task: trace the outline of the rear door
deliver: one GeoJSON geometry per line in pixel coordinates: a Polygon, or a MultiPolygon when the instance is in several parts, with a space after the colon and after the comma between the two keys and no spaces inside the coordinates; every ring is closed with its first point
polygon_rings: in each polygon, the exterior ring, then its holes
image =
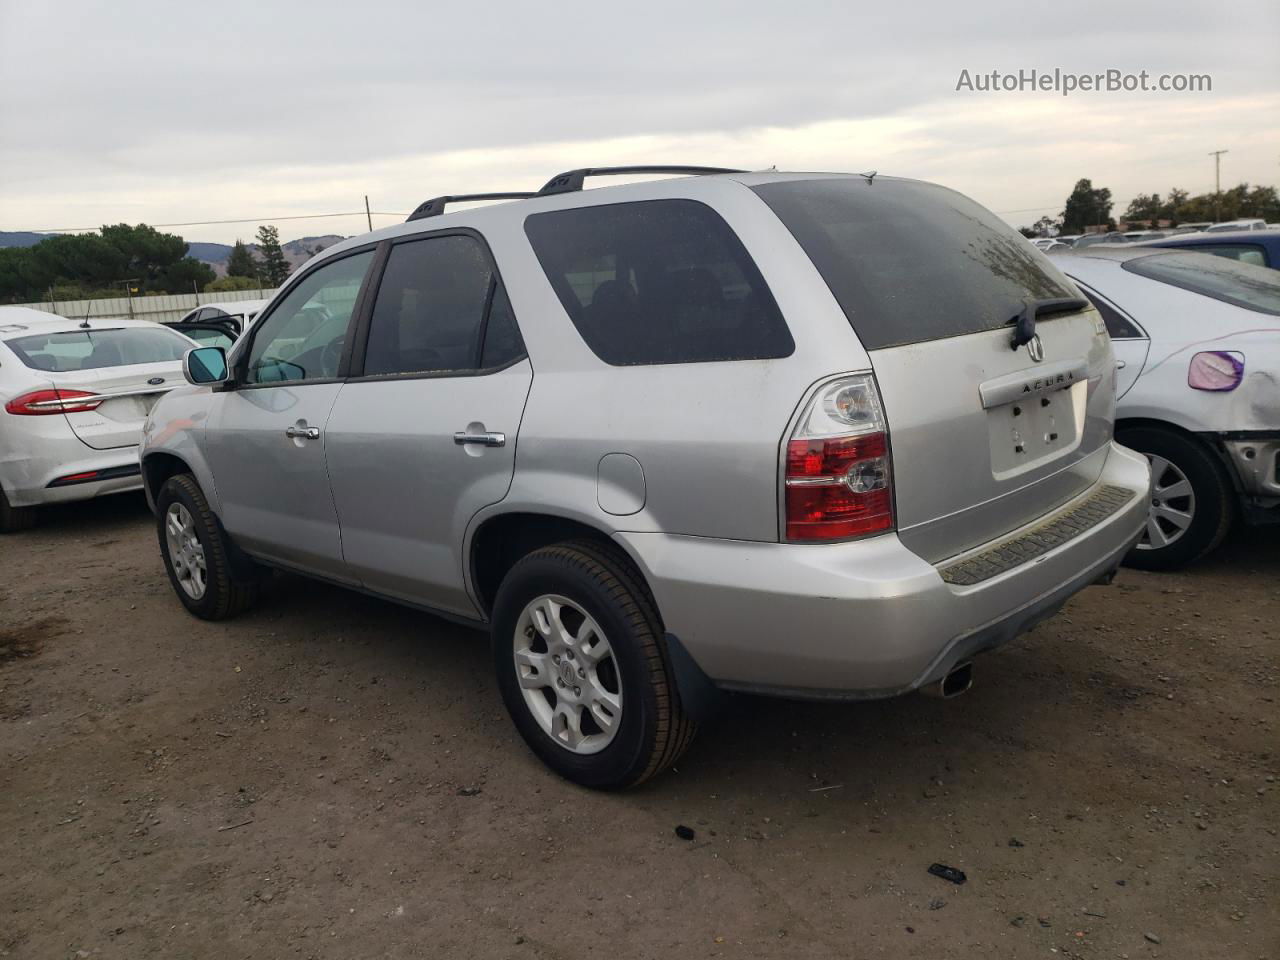
{"type": "Polygon", "coordinates": [[[195,344],[163,326],[149,326],[109,327],[103,326],[29,336],[9,341],[28,367],[36,368],[58,390],[106,398],[91,409],[64,414],[75,433],[84,444],[96,449],[111,449],[138,445],[145,418],[159,395],[184,383],[181,358],[195,344]]]}
{"type": "Polygon", "coordinates": [[[342,560],[341,541],[325,464],[325,427],[345,374],[347,339],[374,251],[369,249],[324,262],[297,281],[252,333],[252,339],[234,360],[236,385],[219,396],[207,435],[209,456],[225,528],[246,549],[273,560],[337,579],[346,579],[342,560]]]}
{"type": "Polygon", "coordinates": [[[1116,400],[1122,398],[1135,383],[1143,370],[1150,346],[1150,340],[1140,326],[1126,313],[1113,303],[1094,290],[1081,283],[1078,278],[1072,277],[1101,315],[1111,340],[1116,360],[1116,400]]]}
{"type": "Polygon", "coordinates": [[[1113,354],[1101,320],[1064,275],[1017,233],[972,201],[942,187],[906,180],[834,177],[762,184],[753,188],[785,223],[813,261],[869,353],[889,423],[899,536],[905,544],[933,563],[997,537],[1054,509],[1095,483],[1105,462],[1114,414],[1113,354]],[[1031,303],[1075,298],[1078,305],[1038,319],[1036,342],[1013,349],[1011,321],[1031,303]]]}
{"type": "Polygon", "coordinates": [[[501,280],[484,244],[473,234],[453,233],[411,239],[390,246],[368,324],[358,338],[351,377],[339,392],[325,432],[328,468],[342,533],[343,553],[350,574],[370,590],[468,616],[477,613],[465,590],[462,545],[467,524],[481,508],[504,499],[512,479],[517,436],[533,373],[501,280]]]}

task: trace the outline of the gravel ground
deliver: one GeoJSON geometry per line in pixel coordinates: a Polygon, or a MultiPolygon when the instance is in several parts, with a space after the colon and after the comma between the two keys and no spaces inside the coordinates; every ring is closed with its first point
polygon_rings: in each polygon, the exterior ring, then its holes
{"type": "Polygon", "coordinates": [[[481,634],[340,589],[282,576],[259,607],[238,620],[213,625],[190,618],[169,591],[143,501],[130,495],[49,512],[42,527],[0,542],[0,957],[88,957],[857,957],[1280,958],[1280,548],[1275,530],[1238,534],[1208,562],[1177,576],[1124,571],[1113,587],[1087,589],[1057,618],[977,663],[973,692],[949,703],[917,697],[859,705],[811,705],[737,697],[672,771],[629,795],[592,794],[554,778],[531,757],[502,712],[481,634]],[[965,871],[961,886],[926,872],[937,861],[965,871]]]}

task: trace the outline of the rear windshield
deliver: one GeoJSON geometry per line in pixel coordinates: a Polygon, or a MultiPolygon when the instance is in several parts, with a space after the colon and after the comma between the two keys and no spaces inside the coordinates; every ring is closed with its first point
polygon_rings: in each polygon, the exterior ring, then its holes
{"type": "Polygon", "coordinates": [[[1020,312],[1025,299],[1078,297],[1071,283],[1017,232],[976,203],[948,189],[918,181],[840,178],[766,183],[752,188],[785,224],[816,266],[867,350],[958,336],[999,328],[1020,312]]]}
{"type": "Polygon", "coordinates": [[[526,234],[553,288],[583,339],[599,358],[612,365],[661,364],[777,358],[791,355],[795,345],[771,293],[740,240],[719,215],[702,203],[681,198],[595,206],[530,215],[525,222],[526,234]]]}
{"type": "Polygon", "coordinates": [[[1276,270],[1208,254],[1185,252],[1172,252],[1126,260],[1122,266],[1127,271],[1257,312],[1280,316],[1280,280],[1276,270]]]}
{"type": "Polygon", "coordinates": [[[192,345],[188,339],[157,326],[153,329],[139,328],[91,329],[26,336],[8,340],[7,344],[27,367],[43,371],[60,372],[97,369],[135,364],[178,361],[192,345]]]}

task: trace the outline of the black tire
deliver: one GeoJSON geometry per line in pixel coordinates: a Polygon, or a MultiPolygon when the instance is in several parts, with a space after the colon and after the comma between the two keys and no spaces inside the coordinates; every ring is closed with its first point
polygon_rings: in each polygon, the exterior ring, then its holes
{"type": "MultiPolygon", "coordinates": [[[[1183,474],[1189,483],[1194,497],[1191,524],[1166,546],[1155,548],[1134,547],[1125,558],[1125,565],[1135,568],[1156,571],[1174,570],[1194,562],[1218,546],[1229,531],[1235,514],[1235,492],[1223,465],[1203,443],[1170,430],[1157,427],[1134,427],[1118,431],[1117,439],[1119,443],[1147,456],[1162,458],[1183,474]]],[[[1186,498],[1170,499],[1170,505],[1185,510],[1186,498]]],[[[1157,491],[1153,489],[1152,510],[1157,491]]],[[[1153,476],[1153,483],[1158,483],[1161,478],[1153,476]]]]}
{"type": "Polygon", "coordinates": [[[8,533],[17,532],[29,529],[35,526],[37,519],[37,510],[31,507],[21,508],[11,506],[4,492],[0,489],[0,533],[8,533]]]}
{"type": "Polygon", "coordinates": [[[258,596],[262,579],[260,570],[239,551],[227,536],[211,509],[199,485],[190,474],[177,474],[165,482],[156,498],[157,533],[161,554],[174,592],[190,613],[204,620],[221,620],[235,616],[253,604],[258,596]],[[184,589],[175,570],[166,538],[166,523],[170,508],[175,503],[181,504],[191,516],[196,537],[203,552],[207,584],[201,597],[194,597],[184,589]]]}
{"type": "Polygon", "coordinates": [[[636,786],[674,763],[690,743],[697,729],[682,707],[665,649],[662,625],[651,597],[631,563],[607,546],[589,541],[575,541],[538,549],[518,561],[505,576],[496,597],[493,619],[493,656],[498,685],[508,711],[525,742],[551,769],[571,781],[593,789],[614,790],[636,786]],[[524,699],[514,660],[517,622],[528,604],[543,594],[558,594],[582,607],[598,625],[608,639],[617,668],[617,682],[622,698],[622,718],[613,739],[599,752],[586,755],[569,751],[544,730],[524,699]]]}

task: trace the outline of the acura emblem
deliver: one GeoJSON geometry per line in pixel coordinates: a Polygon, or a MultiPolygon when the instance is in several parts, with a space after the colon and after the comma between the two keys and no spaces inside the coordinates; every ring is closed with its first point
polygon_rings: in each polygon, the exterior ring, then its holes
{"type": "Polygon", "coordinates": [[[1036,362],[1041,362],[1044,358],[1044,350],[1042,341],[1038,334],[1033,336],[1027,344],[1028,351],[1031,358],[1036,362]]]}

